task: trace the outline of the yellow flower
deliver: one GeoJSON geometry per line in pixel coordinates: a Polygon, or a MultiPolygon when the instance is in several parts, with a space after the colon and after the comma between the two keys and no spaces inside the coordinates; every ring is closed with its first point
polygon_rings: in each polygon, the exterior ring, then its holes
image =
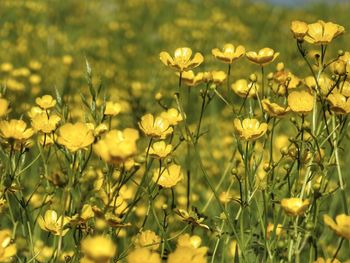
{"type": "Polygon", "coordinates": [[[64,217],[62,222],[62,217],[57,215],[56,211],[52,210],[47,210],[44,215],[44,218],[40,215],[38,218],[38,223],[41,229],[45,231],[50,232],[54,235],[60,235],[64,236],[70,230],[68,229],[64,229],[67,224],[69,223],[70,219],[69,217],[64,217]]]}
{"type": "Polygon", "coordinates": [[[279,54],[279,53],[270,48],[263,48],[258,51],[258,53],[253,51],[250,51],[246,53],[246,56],[248,60],[254,63],[259,65],[264,66],[272,62],[276,59],[279,54]]]}
{"type": "Polygon", "coordinates": [[[104,115],[111,116],[115,116],[120,113],[121,109],[121,105],[119,103],[115,103],[111,101],[107,101],[109,102],[106,102],[106,106],[105,108],[104,115]]]}
{"type": "Polygon", "coordinates": [[[214,84],[219,85],[223,83],[226,79],[227,78],[227,74],[223,71],[213,71],[211,72],[212,78],[212,80],[214,84]]]}
{"type": "Polygon", "coordinates": [[[339,214],[341,215],[337,215],[335,221],[329,216],[328,215],[324,215],[324,223],[330,227],[337,235],[344,238],[348,240],[350,240],[350,216],[345,214],[339,214]]]}
{"type": "Polygon", "coordinates": [[[59,128],[58,133],[57,143],[66,147],[69,151],[74,152],[80,149],[84,149],[90,145],[94,142],[94,139],[93,130],[90,129],[87,124],[79,122],[78,122],[74,124],[70,123],[67,123],[62,126],[59,128]]]}
{"type": "Polygon", "coordinates": [[[153,143],[149,150],[149,155],[155,158],[164,158],[168,156],[171,152],[173,147],[172,146],[171,144],[167,144],[163,141],[161,141],[153,143]]]}
{"type": "Polygon", "coordinates": [[[106,135],[93,146],[95,153],[101,157],[105,162],[118,164],[125,161],[129,158],[133,156],[137,151],[137,147],[136,142],[139,138],[139,134],[137,130],[128,128],[122,131],[118,130],[113,130],[109,131],[106,135]]]}
{"type": "Polygon", "coordinates": [[[169,122],[164,118],[160,116],[155,118],[152,114],[147,114],[143,116],[142,115],[141,121],[138,123],[140,128],[145,134],[146,135],[150,137],[164,139],[173,132],[173,128],[171,127],[170,126],[169,122]]]}
{"type": "Polygon", "coordinates": [[[289,107],[283,107],[275,103],[270,102],[270,100],[268,99],[263,99],[261,102],[263,110],[269,115],[273,117],[282,117],[289,113],[290,109],[289,107]]]}
{"type": "Polygon", "coordinates": [[[308,24],[308,31],[304,38],[304,40],[311,44],[328,44],[334,39],[345,32],[345,31],[344,27],[334,23],[330,22],[325,22],[321,20],[320,19],[317,23],[308,24]]]}
{"type": "Polygon", "coordinates": [[[204,254],[202,250],[191,247],[183,246],[178,246],[175,251],[170,254],[169,254],[167,263],[185,263],[183,262],[190,263],[207,263],[206,250],[204,254]]]}
{"type": "Polygon", "coordinates": [[[294,20],[296,21],[292,21],[290,28],[290,29],[293,34],[294,38],[296,38],[298,40],[303,40],[304,36],[306,35],[308,31],[308,27],[307,23],[306,23],[302,21],[294,20]]]}
{"type": "Polygon", "coordinates": [[[341,115],[350,113],[350,100],[340,93],[338,92],[333,92],[335,93],[331,93],[327,98],[327,100],[330,106],[330,110],[337,114],[341,115]]]}
{"type": "MultiPolygon", "coordinates": [[[[318,80],[318,86],[321,92],[321,94],[326,95],[328,94],[329,90],[332,86],[332,80],[325,75],[323,74],[322,73],[318,80]]],[[[305,83],[308,88],[312,90],[316,90],[316,82],[314,77],[312,76],[310,76],[305,78],[305,83]]]]}
{"type": "Polygon", "coordinates": [[[332,259],[328,258],[326,259],[319,257],[318,257],[316,261],[313,262],[316,263],[341,263],[340,261],[336,259],[332,259]]]}
{"type": "Polygon", "coordinates": [[[200,247],[202,241],[200,237],[196,235],[191,236],[188,234],[184,234],[178,237],[177,246],[185,247],[189,247],[197,249],[202,249],[204,255],[207,251],[207,248],[205,247],[200,247]]]}
{"type": "Polygon", "coordinates": [[[6,116],[9,112],[10,111],[9,106],[10,106],[8,100],[4,99],[5,98],[0,98],[0,117],[2,117],[6,116]]]}
{"type": "Polygon", "coordinates": [[[237,135],[239,135],[240,139],[247,140],[255,140],[261,137],[266,133],[268,126],[266,123],[260,123],[258,120],[254,119],[247,118],[242,121],[241,121],[237,118],[235,119],[234,120],[234,128],[237,135]]]}
{"type": "MultiPolygon", "coordinates": [[[[184,71],[182,74],[182,80],[187,86],[192,87],[196,86],[203,82],[203,74],[204,73],[200,72],[197,74],[196,74],[191,70],[187,71],[184,71]]],[[[180,75],[180,73],[176,73],[179,75],[180,75]]]]}
{"type": "Polygon", "coordinates": [[[159,247],[161,240],[161,238],[154,232],[150,230],[145,230],[138,234],[137,237],[134,242],[136,247],[145,247],[151,250],[157,250],[159,247]]]}
{"type": "Polygon", "coordinates": [[[161,263],[161,259],[159,254],[150,250],[146,248],[136,248],[128,254],[127,259],[127,263],[161,263]]]}
{"type": "Polygon", "coordinates": [[[180,72],[186,71],[194,68],[200,65],[204,60],[204,59],[201,53],[196,53],[193,58],[192,60],[191,58],[192,54],[192,50],[190,48],[186,47],[181,47],[183,48],[177,48],[174,53],[174,57],[172,58],[169,54],[169,53],[164,51],[160,53],[160,59],[163,63],[163,64],[180,72]]]}
{"type": "Polygon", "coordinates": [[[175,164],[172,164],[166,168],[162,170],[156,169],[154,170],[153,181],[157,183],[159,185],[165,188],[169,188],[173,187],[179,182],[183,179],[183,174],[180,166],[175,164]]]}
{"type": "Polygon", "coordinates": [[[309,92],[305,91],[292,91],[288,96],[288,104],[291,110],[292,111],[297,113],[306,114],[312,111],[314,106],[314,98],[309,92]]]}
{"type": "Polygon", "coordinates": [[[173,108],[168,109],[168,110],[161,113],[160,116],[161,117],[166,120],[169,124],[169,125],[174,126],[176,125],[183,120],[181,113],[177,110],[178,109],[173,108]]]}
{"type": "Polygon", "coordinates": [[[47,115],[47,113],[43,112],[39,114],[37,114],[31,119],[32,123],[32,127],[33,127],[35,131],[40,131],[44,133],[49,133],[53,132],[56,128],[58,124],[61,119],[59,116],[54,114],[50,116],[47,115]]]}
{"type": "Polygon", "coordinates": [[[35,99],[36,104],[40,106],[44,110],[52,108],[56,105],[56,100],[50,95],[44,95],[44,96],[36,98],[36,101],[35,99]]]}
{"type": "Polygon", "coordinates": [[[231,85],[231,89],[239,96],[243,98],[256,98],[257,96],[257,91],[259,88],[258,84],[253,82],[247,83],[249,82],[245,79],[239,79],[231,85]]]}
{"type": "Polygon", "coordinates": [[[29,139],[33,134],[33,129],[31,128],[27,128],[26,124],[23,120],[19,120],[13,119],[9,121],[0,121],[0,136],[5,139],[12,139],[20,141],[24,141],[29,139]]]}
{"type": "Polygon", "coordinates": [[[245,53],[245,49],[244,47],[240,45],[235,48],[234,45],[230,44],[225,44],[222,50],[222,51],[217,48],[212,49],[212,55],[216,58],[224,62],[224,63],[231,64],[235,61],[242,57],[245,53]]]}
{"type": "Polygon", "coordinates": [[[12,261],[12,258],[11,257],[15,256],[17,251],[16,246],[16,245],[11,242],[11,231],[6,229],[0,231],[0,262],[8,262],[12,261]]]}
{"type": "Polygon", "coordinates": [[[310,203],[309,200],[303,200],[299,198],[287,198],[281,200],[281,206],[287,215],[294,216],[299,216],[304,214],[308,207],[310,203]]]}
{"type": "Polygon", "coordinates": [[[102,236],[97,236],[93,237],[88,237],[81,241],[81,250],[85,257],[86,257],[85,262],[100,263],[108,263],[115,256],[117,248],[113,241],[106,237],[102,236]]]}

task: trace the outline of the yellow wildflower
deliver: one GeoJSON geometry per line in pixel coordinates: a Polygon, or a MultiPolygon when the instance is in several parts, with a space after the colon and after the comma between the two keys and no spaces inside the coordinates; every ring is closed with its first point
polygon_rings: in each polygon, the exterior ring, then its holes
{"type": "Polygon", "coordinates": [[[330,110],[337,114],[341,115],[350,113],[350,100],[340,93],[338,92],[332,92],[327,98],[327,100],[330,106],[330,110]]]}
{"type": "Polygon", "coordinates": [[[257,52],[251,51],[247,52],[246,55],[247,59],[252,62],[261,66],[264,66],[272,62],[276,59],[279,54],[279,53],[270,48],[264,48],[262,49],[261,49],[257,52]]]}
{"type": "Polygon", "coordinates": [[[222,50],[222,51],[217,48],[212,49],[212,55],[216,58],[225,63],[230,64],[242,57],[245,53],[245,49],[244,47],[240,45],[235,48],[234,45],[230,44],[225,44],[222,50]]]}
{"type": "Polygon", "coordinates": [[[257,96],[257,92],[259,89],[259,87],[257,83],[250,82],[250,83],[245,79],[239,79],[231,85],[231,89],[239,96],[243,98],[256,98],[257,96]]]}
{"type": "Polygon", "coordinates": [[[44,96],[36,98],[35,103],[39,106],[44,110],[52,108],[56,105],[56,100],[50,95],[44,95],[44,96]]]}
{"type": "Polygon", "coordinates": [[[78,122],[74,124],[70,123],[67,123],[60,127],[58,131],[58,134],[57,143],[66,147],[69,151],[74,152],[80,149],[84,149],[90,145],[94,142],[94,139],[93,130],[90,129],[87,124],[80,122],[78,122]]]}
{"type": "Polygon", "coordinates": [[[161,263],[161,259],[159,254],[150,250],[146,248],[136,248],[128,254],[127,259],[127,263],[161,263]]]}
{"type": "Polygon", "coordinates": [[[44,217],[40,215],[38,218],[38,223],[41,229],[45,231],[50,232],[54,235],[60,235],[64,236],[70,230],[68,229],[64,229],[67,224],[69,223],[70,219],[69,217],[64,217],[62,220],[62,216],[58,217],[56,211],[52,210],[47,210],[44,215],[44,217]]]}
{"type": "Polygon", "coordinates": [[[304,38],[304,40],[311,44],[328,44],[334,39],[345,32],[345,31],[344,27],[334,23],[330,22],[325,22],[321,20],[320,19],[317,23],[308,24],[308,29],[307,33],[304,38]]]}
{"type": "Polygon", "coordinates": [[[302,114],[306,114],[312,111],[314,106],[314,98],[309,92],[305,91],[292,91],[288,96],[288,104],[291,110],[291,111],[302,114]]]}
{"type": "Polygon", "coordinates": [[[47,113],[43,112],[39,114],[36,114],[31,120],[33,129],[36,131],[40,131],[44,133],[49,133],[53,132],[56,128],[58,124],[61,119],[59,116],[54,114],[50,116],[47,115],[47,113]]]}
{"type": "Polygon", "coordinates": [[[281,200],[281,206],[287,215],[294,216],[299,216],[304,214],[308,207],[310,203],[309,200],[303,200],[299,198],[286,198],[281,200]]]}
{"type": "Polygon", "coordinates": [[[29,139],[33,134],[33,129],[31,128],[27,128],[27,124],[22,120],[19,120],[13,119],[9,121],[0,121],[0,136],[5,139],[13,139],[19,141],[24,141],[29,139]]]}
{"type": "Polygon", "coordinates": [[[337,215],[335,221],[329,216],[328,215],[324,215],[324,223],[330,227],[337,235],[344,238],[348,240],[350,240],[350,216],[345,214],[339,214],[341,215],[337,215]]]}
{"type": "Polygon", "coordinates": [[[268,99],[263,99],[261,102],[263,109],[267,114],[273,117],[282,117],[286,115],[290,110],[288,106],[287,107],[283,107],[277,104],[278,103],[273,103],[268,99]]]}
{"type": "Polygon", "coordinates": [[[146,135],[150,137],[164,139],[173,132],[173,128],[172,128],[167,120],[162,117],[159,116],[155,118],[152,114],[147,114],[143,116],[142,117],[140,123],[139,121],[139,126],[140,128],[145,134],[146,135]]]}
{"type": "Polygon", "coordinates": [[[84,257],[81,262],[102,263],[108,263],[115,256],[117,248],[113,241],[108,238],[104,236],[97,236],[93,237],[88,237],[81,241],[81,251],[84,255],[84,257]]]}
{"type": "Polygon", "coordinates": [[[150,230],[145,230],[138,234],[134,242],[136,247],[145,247],[151,250],[157,250],[159,247],[161,240],[161,238],[154,232],[150,230]]]}
{"type": "Polygon", "coordinates": [[[169,125],[174,126],[176,125],[183,120],[181,113],[177,110],[178,109],[173,108],[168,109],[168,110],[161,113],[160,116],[161,117],[167,121],[168,121],[169,125]]]}
{"type": "Polygon", "coordinates": [[[265,134],[267,130],[268,126],[266,123],[261,123],[257,120],[255,119],[251,119],[247,118],[242,121],[241,122],[238,118],[234,119],[234,128],[237,135],[239,135],[240,139],[247,140],[255,140],[259,138],[265,134]]]}
{"type": "Polygon", "coordinates": [[[307,23],[306,23],[302,21],[294,20],[296,21],[292,21],[290,28],[290,29],[293,34],[294,38],[296,38],[298,40],[303,40],[304,36],[306,35],[308,31],[308,27],[307,23]]]}
{"type": "Polygon", "coordinates": [[[121,109],[121,105],[119,103],[115,103],[111,101],[110,101],[106,102],[106,104],[104,114],[108,116],[115,116],[120,113],[121,109]]]}
{"type": "Polygon", "coordinates": [[[162,170],[156,169],[154,170],[153,181],[165,188],[169,188],[173,187],[184,178],[180,165],[172,164],[166,168],[162,170]]]}
{"type": "Polygon", "coordinates": [[[167,144],[163,141],[161,141],[153,143],[149,150],[149,155],[155,158],[164,158],[168,156],[171,152],[172,150],[172,146],[171,144],[167,144]]]}
{"type": "Polygon", "coordinates": [[[12,261],[11,258],[11,257],[15,256],[17,251],[16,246],[16,245],[11,242],[11,231],[6,229],[0,231],[0,262],[8,262],[12,261]]]}
{"type": "Polygon", "coordinates": [[[0,117],[4,117],[5,116],[9,113],[10,110],[9,105],[10,107],[8,100],[4,99],[5,98],[0,98],[0,117]]]}
{"type": "Polygon", "coordinates": [[[180,72],[186,71],[194,68],[200,65],[204,60],[204,59],[201,53],[196,53],[193,58],[192,60],[191,58],[192,54],[192,50],[190,48],[186,47],[181,47],[183,48],[177,48],[174,53],[174,57],[172,58],[169,54],[169,53],[164,51],[160,53],[160,59],[163,63],[163,64],[180,72]]]}
{"type": "MultiPolygon", "coordinates": [[[[182,79],[183,83],[190,87],[193,87],[198,85],[203,82],[203,73],[201,72],[197,74],[196,74],[191,70],[187,71],[184,71],[182,74],[182,79]]],[[[181,73],[177,73],[178,75],[181,73]]]]}

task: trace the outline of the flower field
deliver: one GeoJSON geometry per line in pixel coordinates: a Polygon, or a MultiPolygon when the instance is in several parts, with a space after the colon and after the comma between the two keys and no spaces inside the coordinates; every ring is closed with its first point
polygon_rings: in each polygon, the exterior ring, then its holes
{"type": "Polygon", "coordinates": [[[350,262],[350,176],[347,165],[349,161],[350,67],[349,3],[310,4],[303,6],[275,5],[259,1],[115,0],[94,1],[26,0],[2,0],[0,7],[0,262],[162,263],[249,262],[350,262]]]}

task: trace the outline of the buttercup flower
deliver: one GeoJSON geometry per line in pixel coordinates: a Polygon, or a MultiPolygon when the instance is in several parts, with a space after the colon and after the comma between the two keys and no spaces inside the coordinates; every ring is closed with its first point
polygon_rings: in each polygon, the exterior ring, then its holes
{"type": "Polygon", "coordinates": [[[282,117],[286,115],[290,110],[288,106],[287,107],[283,107],[277,104],[278,103],[273,103],[268,99],[263,99],[261,102],[263,109],[267,114],[273,117],[282,117]]]}
{"type": "Polygon", "coordinates": [[[161,259],[159,254],[150,250],[146,248],[136,248],[128,254],[127,259],[127,263],[161,263],[161,259]]]}
{"type": "Polygon", "coordinates": [[[169,188],[173,187],[184,178],[180,165],[172,164],[166,168],[162,170],[156,169],[154,170],[153,181],[157,183],[159,185],[165,188],[169,188]]]}
{"type": "Polygon", "coordinates": [[[128,128],[122,131],[118,130],[113,130],[109,131],[106,135],[93,146],[95,153],[101,157],[105,162],[118,164],[125,161],[132,156],[137,152],[137,147],[136,142],[139,138],[139,134],[137,130],[128,128]]]}
{"type": "Polygon", "coordinates": [[[345,31],[344,27],[334,23],[330,22],[325,22],[321,20],[320,19],[317,23],[308,24],[308,29],[307,33],[304,38],[304,40],[311,44],[328,44],[334,39],[345,32],[345,31]]]}
{"type": "Polygon", "coordinates": [[[74,152],[80,149],[84,149],[90,145],[94,142],[94,139],[93,130],[90,129],[87,124],[80,122],[78,122],[74,124],[70,123],[67,123],[60,127],[58,131],[58,134],[57,143],[66,147],[69,151],[74,152]]]}
{"type": "Polygon", "coordinates": [[[121,109],[121,105],[119,103],[115,103],[111,101],[107,101],[109,102],[106,102],[106,107],[104,113],[105,115],[110,116],[115,116],[120,113],[121,109]]]}
{"type": "Polygon", "coordinates": [[[88,237],[81,241],[81,250],[84,255],[84,259],[80,262],[103,263],[109,263],[116,253],[117,249],[115,243],[114,245],[113,241],[106,237],[102,236],[97,236],[93,237],[88,237]]]}
{"type": "Polygon", "coordinates": [[[58,115],[54,114],[50,116],[48,116],[45,112],[41,112],[43,113],[37,114],[31,119],[32,122],[32,126],[35,131],[40,131],[44,133],[50,133],[55,130],[58,124],[61,119],[58,115]]]}
{"type": "Polygon", "coordinates": [[[239,139],[248,140],[255,140],[261,137],[266,133],[268,126],[266,123],[260,123],[258,120],[254,119],[247,118],[242,121],[241,121],[237,118],[235,119],[234,120],[234,127],[236,134],[241,138],[239,139]]]}
{"type": "Polygon", "coordinates": [[[173,108],[168,109],[168,110],[161,113],[160,116],[161,117],[167,121],[168,121],[169,125],[174,126],[176,125],[183,120],[183,119],[180,112],[177,109],[173,108]]]}
{"type": "Polygon", "coordinates": [[[246,56],[248,60],[252,62],[261,66],[264,66],[272,62],[276,59],[279,54],[279,53],[270,48],[263,48],[258,51],[258,53],[253,51],[250,51],[246,53],[246,56]]]}
{"type": "Polygon", "coordinates": [[[327,98],[327,100],[330,106],[330,110],[337,114],[341,115],[350,113],[350,100],[340,93],[338,92],[332,92],[327,98]]]}
{"type": "Polygon", "coordinates": [[[37,105],[39,105],[42,109],[46,110],[47,109],[53,108],[56,104],[56,100],[50,95],[45,95],[43,96],[38,98],[37,97],[35,101],[37,105]]]}
{"type": "Polygon", "coordinates": [[[172,150],[172,146],[171,144],[167,144],[163,141],[161,141],[153,143],[149,150],[149,155],[155,158],[164,158],[168,156],[171,152],[172,150]]]}
{"type": "Polygon", "coordinates": [[[296,38],[298,40],[302,40],[307,33],[308,31],[308,25],[304,22],[296,20],[294,21],[292,21],[290,28],[290,29],[293,34],[294,38],[296,38]]]}
{"type": "Polygon", "coordinates": [[[136,247],[145,247],[151,250],[157,250],[159,247],[161,240],[161,238],[154,232],[150,230],[145,230],[138,234],[137,237],[134,242],[136,247]]]}
{"type": "MultiPolygon", "coordinates": [[[[203,74],[204,73],[200,72],[197,74],[196,74],[191,70],[189,71],[184,71],[182,74],[182,80],[187,86],[192,87],[196,86],[201,83],[203,82],[203,74]]],[[[178,74],[179,76],[179,73],[178,74]]]]}
{"type": "Polygon", "coordinates": [[[69,230],[70,229],[65,229],[65,227],[69,222],[70,218],[68,217],[64,217],[63,220],[63,225],[62,222],[62,217],[57,215],[56,211],[52,210],[47,210],[44,215],[44,218],[40,215],[38,218],[38,223],[41,229],[45,231],[50,232],[54,235],[60,235],[64,236],[69,230]]]}
{"type": "MultiPolygon", "coordinates": [[[[318,86],[321,93],[321,94],[326,95],[328,94],[329,90],[332,86],[332,80],[325,75],[326,74],[321,74],[321,75],[318,80],[318,86]]],[[[312,76],[307,76],[304,81],[307,87],[312,90],[316,90],[317,85],[316,84],[315,78],[312,76]]]]}
{"type": "Polygon", "coordinates": [[[0,262],[8,262],[12,261],[11,258],[11,257],[15,256],[17,251],[16,246],[16,245],[11,242],[11,231],[6,229],[0,231],[0,262]]]}
{"type": "Polygon", "coordinates": [[[173,128],[172,128],[167,120],[160,116],[155,118],[152,114],[147,114],[142,117],[140,123],[139,121],[139,126],[141,130],[145,133],[145,135],[155,138],[165,139],[165,138],[173,132],[173,128]]]}
{"type": "Polygon", "coordinates": [[[225,44],[222,50],[222,51],[217,48],[212,49],[212,55],[216,58],[225,63],[230,64],[242,57],[245,53],[245,49],[244,47],[240,45],[236,47],[233,46],[235,45],[229,44],[225,44]]]}
{"type": "Polygon", "coordinates": [[[314,98],[309,92],[305,91],[292,91],[288,96],[288,104],[291,110],[291,111],[302,114],[306,114],[312,111],[314,106],[314,98]]]}
{"type": "Polygon", "coordinates": [[[348,240],[350,240],[350,216],[345,214],[339,214],[341,215],[337,215],[335,221],[329,216],[328,215],[324,215],[323,220],[324,218],[324,223],[328,226],[339,236],[344,238],[348,240]]]}
{"type": "Polygon", "coordinates": [[[212,76],[212,80],[214,84],[219,85],[223,83],[226,79],[227,78],[227,74],[223,71],[213,71],[211,72],[212,76]]]}
{"type": "Polygon", "coordinates": [[[27,124],[22,120],[19,120],[13,119],[9,121],[0,121],[0,136],[5,139],[13,139],[19,141],[24,141],[29,139],[33,134],[33,129],[31,128],[27,128],[27,124]]]}
{"type": "Polygon", "coordinates": [[[308,207],[310,203],[309,200],[303,200],[299,198],[286,198],[281,200],[281,206],[287,215],[292,216],[299,216],[304,214],[308,207]]]}
{"type": "Polygon", "coordinates": [[[169,53],[164,51],[160,53],[160,59],[163,63],[163,64],[180,72],[186,71],[194,68],[199,66],[203,61],[204,59],[201,53],[196,53],[193,58],[192,60],[191,58],[192,54],[192,50],[190,48],[186,47],[181,47],[183,48],[177,48],[174,53],[174,57],[172,58],[169,54],[169,53]]]}
{"type": "Polygon", "coordinates": [[[250,82],[249,84],[248,81],[245,79],[239,79],[231,85],[231,89],[239,96],[243,98],[256,98],[257,91],[259,90],[259,85],[256,83],[250,82]]]}

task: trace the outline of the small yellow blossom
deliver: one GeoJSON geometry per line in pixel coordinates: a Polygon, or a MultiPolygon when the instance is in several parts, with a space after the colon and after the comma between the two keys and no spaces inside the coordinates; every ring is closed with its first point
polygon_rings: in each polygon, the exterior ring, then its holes
{"type": "Polygon", "coordinates": [[[61,119],[58,115],[55,114],[48,116],[47,113],[43,112],[39,114],[36,114],[31,120],[33,129],[36,131],[40,131],[44,133],[49,133],[53,132],[56,128],[58,124],[61,119]]]}
{"type": "Polygon", "coordinates": [[[211,72],[212,78],[213,83],[217,85],[221,85],[226,79],[227,78],[227,74],[223,71],[213,71],[211,72]]]}
{"type": "Polygon", "coordinates": [[[139,134],[137,130],[128,128],[122,131],[118,130],[112,130],[105,134],[105,136],[94,145],[93,148],[96,154],[100,156],[105,162],[118,164],[125,161],[132,156],[137,152],[137,147],[136,142],[139,138],[139,134]]]}
{"type": "Polygon", "coordinates": [[[304,36],[306,35],[308,31],[308,27],[307,23],[306,23],[302,21],[294,20],[296,21],[292,21],[290,28],[290,29],[293,34],[294,38],[296,38],[298,40],[303,40],[304,36]]]}
{"type": "Polygon", "coordinates": [[[287,215],[294,216],[299,216],[304,214],[308,207],[310,203],[309,200],[303,200],[299,198],[286,198],[281,200],[281,206],[287,215]]]}
{"type": "Polygon", "coordinates": [[[282,117],[289,113],[290,109],[287,105],[287,107],[283,107],[277,104],[278,103],[273,103],[268,99],[263,99],[261,102],[263,109],[267,114],[273,117],[282,117]]]}
{"type": "Polygon", "coordinates": [[[143,116],[142,116],[141,120],[139,124],[140,129],[144,132],[144,134],[150,137],[164,139],[173,132],[173,128],[171,127],[170,126],[169,122],[163,117],[159,116],[155,118],[152,114],[147,114],[143,116]]]}
{"type": "Polygon", "coordinates": [[[231,85],[231,89],[239,96],[243,98],[256,98],[257,96],[257,92],[259,89],[259,85],[256,83],[250,82],[249,84],[248,81],[245,79],[239,79],[231,85]]]}
{"type": "Polygon", "coordinates": [[[234,128],[237,135],[239,135],[240,139],[247,140],[255,140],[261,137],[266,133],[268,126],[266,123],[261,123],[257,120],[255,119],[251,119],[247,118],[242,121],[241,122],[238,118],[234,119],[234,128]]]}
{"type": "Polygon", "coordinates": [[[58,131],[58,134],[57,143],[66,147],[69,151],[74,152],[80,149],[84,149],[90,145],[94,142],[94,139],[93,130],[90,129],[86,123],[78,122],[74,124],[70,123],[67,123],[60,127],[58,131]]]}
{"type": "Polygon", "coordinates": [[[183,48],[177,48],[174,53],[174,57],[172,58],[169,54],[168,52],[162,51],[160,54],[160,59],[163,63],[163,64],[180,72],[186,71],[194,68],[199,66],[204,60],[204,59],[201,53],[196,53],[193,58],[192,60],[191,58],[192,54],[192,50],[190,48],[186,47],[181,47],[183,48]]]}
{"type": "Polygon", "coordinates": [[[169,188],[173,187],[184,178],[180,165],[172,164],[171,165],[164,169],[163,170],[155,169],[153,177],[153,181],[165,188],[169,188]]]}
{"type": "Polygon", "coordinates": [[[330,227],[337,235],[344,238],[348,240],[350,240],[350,216],[345,214],[339,214],[341,215],[337,215],[335,221],[329,216],[328,215],[324,215],[324,223],[330,227]]]}
{"type": "Polygon", "coordinates": [[[119,103],[115,103],[111,101],[107,101],[109,102],[106,102],[106,107],[104,113],[105,115],[110,116],[115,116],[120,113],[121,109],[121,105],[119,103]]]}
{"type": "Polygon", "coordinates": [[[328,44],[334,39],[345,32],[345,31],[344,27],[334,23],[330,22],[325,22],[321,20],[320,19],[317,23],[308,24],[308,29],[307,33],[304,38],[304,40],[311,44],[328,44]]]}
{"type": "Polygon", "coordinates": [[[41,229],[45,231],[50,232],[54,235],[60,235],[64,236],[69,230],[70,229],[65,229],[65,226],[69,223],[70,219],[69,217],[64,217],[62,220],[62,216],[58,217],[56,211],[52,210],[47,210],[44,215],[44,217],[40,215],[38,218],[38,223],[41,229]]]}
{"type": "Polygon", "coordinates": [[[56,100],[50,95],[44,95],[44,96],[36,98],[35,103],[43,109],[45,110],[48,109],[55,107],[56,103],[56,100]]]}
{"type": "Polygon", "coordinates": [[[93,237],[88,237],[81,241],[81,251],[84,255],[84,259],[80,262],[102,263],[109,263],[111,259],[115,256],[117,248],[116,247],[112,240],[104,236],[97,236],[93,237]]]}
{"type": "Polygon", "coordinates": [[[314,106],[314,98],[309,92],[305,91],[292,91],[288,96],[288,106],[290,107],[291,111],[302,114],[306,114],[312,111],[314,106]]]}
{"type": "Polygon", "coordinates": [[[222,51],[217,48],[212,49],[212,55],[216,58],[225,63],[230,64],[242,57],[245,53],[245,49],[244,47],[240,45],[236,47],[233,46],[235,45],[229,44],[225,44],[222,50],[222,51]]]}
{"type": "Polygon", "coordinates": [[[149,155],[155,158],[164,158],[168,156],[171,152],[172,150],[172,146],[171,144],[167,144],[163,141],[161,141],[153,143],[149,150],[149,155]]]}
{"type": "Polygon", "coordinates": [[[19,120],[13,119],[9,121],[0,121],[0,136],[5,139],[13,139],[19,141],[24,141],[29,139],[33,134],[33,129],[31,128],[27,128],[27,124],[22,120],[19,120]]]}
{"type": "Polygon", "coordinates": [[[264,48],[262,49],[261,49],[257,52],[251,51],[247,52],[246,55],[247,59],[252,62],[261,66],[264,66],[272,62],[276,59],[279,54],[279,53],[270,48],[264,48]]]}
{"type": "MultiPolygon", "coordinates": [[[[190,87],[193,87],[198,85],[203,82],[203,74],[204,73],[200,72],[197,74],[196,74],[191,70],[187,71],[184,71],[182,74],[182,80],[184,84],[190,87]]],[[[177,73],[178,75],[181,73],[177,73]]]]}
{"type": "Polygon", "coordinates": [[[181,113],[177,110],[178,109],[173,108],[168,109],[168,110],[161,113],[160,116],[161,117],[167,121],[168,121],[169,125],[174,126],[176,125],[183,120],[181,113]]]}
{"type": "Polygon", "coordinates": [[[339,92],[332,92],[327,98],[327,100],[330,106],[330,110],[334,112],[336,114],[342,115],[350,113],[350,100],[339,92]]]}

